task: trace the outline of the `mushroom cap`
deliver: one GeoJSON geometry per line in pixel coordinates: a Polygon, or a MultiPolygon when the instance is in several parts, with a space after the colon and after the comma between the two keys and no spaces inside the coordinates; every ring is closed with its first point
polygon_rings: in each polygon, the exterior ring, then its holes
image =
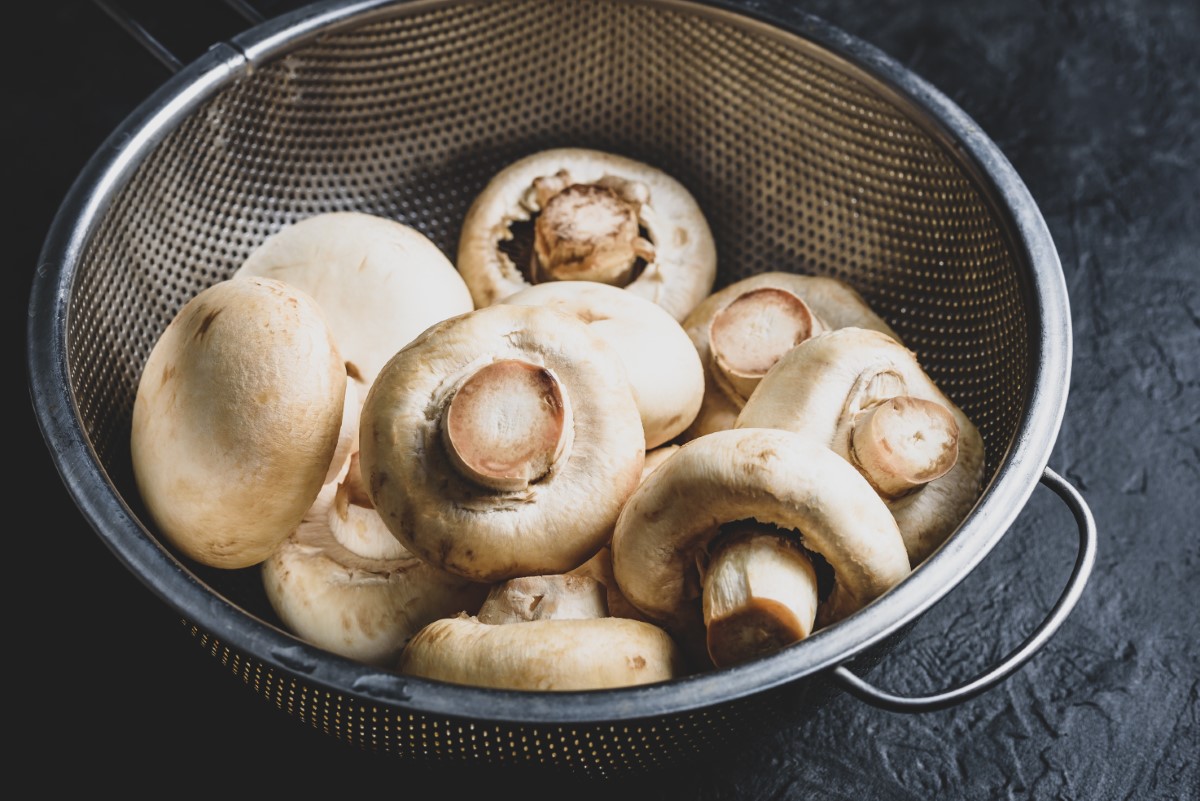
{"type": "Polygon", "coordinates": [[[510,690],[569,691],[615,688],[667,681],[682,674],[684,664],[677,644],[659,627],[643,621],[612,617],[576,620],[548,619],[497,625],[480,622],[477,618],[463,615],[431,622],[412,639],[402,655],[397,668],[400,673],[459,684],[510,690]]]}
{"type": "Polygon", "coordinates": [[[576,184],[593,184],[609,176],[641,182],[649,189],[649,204],[653,218],[646,227],[657,252],[654,261],[623,288],[664,308],[675,320],[681,320],[710,292],[716,277],[716,248],[709,225],[696,200],[679,181],[655,167],[627,157],[601,151],[579,148],[555,148],[531,154],[505,167],[491,179],[470,206],[462,228],[456,261],[478,308],[489,306],[531,285],[519,269],[497,245],[511,238],[510,223],[532,219],[532,213],[522,205],[535,179],[566,170],[576,184]]]}
{"type": "Polygon", "coordinates": [[[320,491],[338,444],[347,381],[344,364],[318,303],[300,289],[273,279],[239,276],[207,287],[184,305],[156,341],[140,377],[133,409],[130,446],[133,471],[139,494],[158,530],[187,556],[208,566],[241,569],[261,562],[295,528],[320,491]]]}
{"type": "Polygon", "coordinates": [[[902,533],[913,566],[920,563],[961,524],[979,496],[983,472],[984,454],[982,437],[974,423],[933,382],[912,351],[884,332],[848,326],[813,337],[787,353],[763,380],[741,412],[735,424],[737,428],[773,428],[796,432],[824,444],[849,462],[855,416],[865,405],[897,396],[909,396],[939,404],[951,412],[958,427],[958,458],[950,470],[918,491],[895,500],[885,499],[902,533]],[[869,386],[873,380],[886,382],[888,388],[880,394],[869,386]]]}
{"type": "Polygon", "coordinates": [[[331,515],[343,515],[343,524],[384,527],[375,511],[366,507],[337,508],[338,484],[327,484],[296,530],[261,565],[263,585],[272,608],[290,631],[311,644],[346,657],[380,667],[392,667],[410,638],[428,622],[462,612],[472,613],[479,608],[489,587],[452,575],[416,558],[385,532],[395,549],[387,559],[362,556],[341,543],[330,527],[331,515]],[[347,521],[347,512],[352,510],[361,520],[347,521]]]}
{"type": "Polygon", "coordinates": [[[657,304],[617,287],[590,281],[563,281],[531,286],[504,299],[505,304],[546,306],[578,317],[615,349],[624,364],[641,416],[647,449],[653,449],[680,434],[692,421],[699,410],[704,390],[704,371],[695,347],[678,321],[657,304]]]}
{"type": "Polygon", "coordinates": [[[432,241],[415,229],[395,220],[363,212],[342,211],[317,214],[283,227],[258,246],[239,267],[237,274],[266,276],[286,282],[310,294],[322,308],[351,375],[359,381],[364,394],[383,365],[396,352],[432,324],[474,308],[469,289],[452,263],[432,241]]]}
{"type": "Polygon", "coordinates": [[[495,305],[451,318],[428,329],[388,361],[369,391],[360,423],[361,466],[372,501],[393,534],[416,555],[444,569],[478,581],[496,581],[514,577],[566,572],[584,562],[608,541],[621,506],[638,483],[645,456],[640,416],[619,357],[603,339],[575,317],[542,306],[495,305]],[[489,489],[464,476],[451,459],[442,434],[443,420],[458,388],[482,368],[510,360],[538,366],[560,386],[570,405],[570,443],[544,476],[514,490],[489,489]]]}
{"type": "Polygon", "coordinates": [[[821,626],[837,621],[871,602],[908,575],[910,567],[904,544],[891,513],[861,474],[829,448],[807,437],[783,430],[743,428],[712,433],[688,442],[648,476],[628,500],[618,520],[611,545],[614,575],[625,597],[693,651],[703,652],[704,633],[697,566],[723,524],[752,519],[785,530],[797,530],[804,548],[822,555],[834,570],[834,588],[818,611],[821,626]]]}
{"type": "Polygon", "coordinates": [[[835,278],[775,271],[756,274],[724,287],[708,296],[683,320],[682,325],[696,349],[704,367],[705,390],[700,410],[681,438],[685,441],[716,431],[733,428],[742,405],[732,399],[720,386],[721,381],[715,370],[710,340],[710,327],[721,311],[746,294],[765,289],[783,290],[794,295],[806,304],[815,318],[813,333],[851,326],[881,331],[899,340],[895,332],[869,305],[858,291],[848,284],[835,278]]]}

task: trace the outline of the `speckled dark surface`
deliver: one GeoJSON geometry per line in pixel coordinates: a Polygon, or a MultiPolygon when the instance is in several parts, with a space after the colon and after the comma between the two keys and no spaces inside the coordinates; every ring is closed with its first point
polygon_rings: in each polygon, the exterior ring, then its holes
{"type": "MultiPolygon", "coordinates": [[[[7,735],[6,781],[26,771],[47,790],[66,783],[95,790],[180,790],[219,796],[336,788],[345,796],[410,797],[432,782],[462,798],[517,789],[567,798],[778,799],[1200,799],[1200,232],[1200,4],[1162,0],[1017,0],[965,3],[948,0],[809,0],[803,7],[882,49],[939,88],[975,119],[1013,163],[1043,212],[1060,252],[1072,307],[1074,358],[1068,406],[1049,465],[1082,491],[1099,525],[1100,555],[1082,602],[1047,647],[1002,685],[954,709],[912,716],[878,711],[848,696],[836,699],[813,718],[687,769],[635,781],[565,781],[462,770],[439,772],[355,749],[305,727],[254,697],[178,632],[177,618],[111,556],[66,495],[36,428],[25,394],[18,404],[23,451],[9,451],[9,496],[20,511],[5,529],[22,563],[9,554],[6,613],[7,735]],[[66,757],[37,769],[37,756],[66,757]]],[[[29,289],[46,228],[72,179],[105,135],[167,74],[90,2],[71,0],[30,4],[25,25],[10,10],[3,85],[5,150],[10,272],[21,279],[8,318],[22,344],[29,289]]],[[[1075,525],[1064,505],[1039,488],[999,546],[945,599],[931,610],[872,679],[898,692],[919,695],[969,677],[1019,643],[1057,597],[1075,556],[1075,525]]],[[[147,15],[186,61],[242,24],[216,0],[172,4],[186,25],[174,25],[149,3],[125,4],[147,15]]],[[[262,0],[255,5],[269,15],[300,4],[262,0]]],[[[24,381],[24,348],[14,348],[9,360],[24,381]]]]}

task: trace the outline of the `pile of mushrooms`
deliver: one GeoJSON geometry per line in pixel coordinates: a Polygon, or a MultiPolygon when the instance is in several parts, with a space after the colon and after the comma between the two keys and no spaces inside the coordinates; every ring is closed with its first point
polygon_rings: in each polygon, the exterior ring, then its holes
{"type": "Polygon", "coordinates": [[[660,682],[773,654],[879,600],[949,538],[977,501],[983,472],[983,442],[971,420],[936,385],[893,328],[847,283],[828,277],[769,271],[714,290],[717,249],[700,206],[680,181],[650,165],[612,153],[564,147],[532,154],[503,169],[482,188],[466,214],[454,262],[415,228],[362,211],[317,214],[286,225],[262,242],[233,273],[187,301],[157,340],[139,379],[130,432],[135,481],[151,524],[184,557],[215,568],[259,570],[264,593],[284,630],[330,653],[405,674],[458,684],[532,691],[585,690],[660,682]]]}

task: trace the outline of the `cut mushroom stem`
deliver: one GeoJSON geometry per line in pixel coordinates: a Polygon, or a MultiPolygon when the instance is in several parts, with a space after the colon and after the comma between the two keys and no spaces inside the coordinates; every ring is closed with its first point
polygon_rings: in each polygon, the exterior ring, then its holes
{"type": "Polygon", "coordinates": [[[521,490],[545,476],[568,449],[572,432],[571,410],[567,395],[555,375],[544,367],[515,359],[501,359],[484,366],[465,379],[455,393],[445,414],[443,430],[446,447],[453,463],[463,476],[486,487],[502,491],[521,490]]]}
{"type": "Polygon", "coordinates": [[[780,288],[764,287],[746,292],[718,312],[712,319],[709,334],[714,376],[722,387],[739,405],[743,404],[769,369],[791,348],[813,335],[820,327],[808,305],[793,293],[780,288]]]}
{"type": "Polygon", "coordinates": [[[514,578],[493,586],[476,616],[480,622],[490,624],[507,624],[539,620],[577,620],[609,617],[604,585],[596,579],[581,575],[560,574],[514,578]]]}
{"type": "Polygon", "coordinates": [[[619,183],[571,184],[554,193],[554,188],[570,178],[560,173],[553,181],[534,182],[541,210],[535,221],[534,262],[532,272],[534,281],[588,280],[622,287],[630,281],[638,258],[653,262],[655,249],[651,243],[639,235],[639,209],[648,193],[644,185],[626,186],[619,183]]]}
{"type": "Polygon", "coordinates": [[[850,453],[854,462],[880,494],[890,499],[897,499],[944,475],[953,467],[957,460],[959,428],[952,413],[939,403],[909,396],[898,396],[859,412],[853,423],[850,453]]]}
{"type": "Polygon", "coordinates": [[[703,576],[702,606],[709,655],[716,667],[730,666],[773,653],[808,636],[813,630],[819,600],[817,578],[811,561],[795,537],[775,527],[750,521],[725,525],[710,547],[709,562],[703,576]]]}

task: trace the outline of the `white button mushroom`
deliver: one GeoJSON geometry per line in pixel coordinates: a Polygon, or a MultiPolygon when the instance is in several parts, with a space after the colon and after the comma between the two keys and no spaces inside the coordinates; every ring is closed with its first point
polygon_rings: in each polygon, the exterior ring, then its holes
{"type": "Polygon", "coordinates": [[[839,455],[810,438],[782,430],[745,428],[715,432],[684,444],[649,475],[628,500],[618,520],[611,545],[614,575],[627,600],[674,636],[692,656],[720,666],[740,662],[804,637],[810,629],[834,623],[874,600],[910,574],[907,552],[893,516],[865,479],[839,455]],[[778,547],[777,539],[781,535],[797,540],[806,551],[821,555],[833,570],[833,588],[816,609],[815,620],[805,620],[812,605],[814,574],[799,549],[778,547]],[[773,540],[765,544],[723,528],[744,521],[755,521],[770,529],[751,533],[773,540]],[[719,625],[705,628],[705,614],[719,625]]]}
{"type": "Polygon", "coordinates": [[[875,313],[856,290],[836,278],[767,271],[731,284],[705,298],[682,323],[705,367],[705,390],[701,408],[679,441],[683,442],[716,431],[732,428],[741,409],[764,376],[783,354],[804,340],[825,330],[853,326],[877,330],[896,336],[888,324],[875,313]]]}
{"type": "Polygon", "coordinates": [[[287,629],[312,644],[363,663],[392,668],[409,639],[428,622],[458,613],[476,611],[486,596],[489,585],[472,582],[434,567],[410,554],[383,524],[362,487],[357,455],[351,459],[343,481],[325,486],[297,529],[262,564],[262,581],[268,600],[287,629]]]}
{"type": "Polygon", "coordinates": [[[473,309],[470,293],[458,270],[434,243],[416,229],[392,219],[360,212],[345,211],[317,214],[283,227],[258,246],[239,267],[236,274],[264,276],[284,281],[310,294],[324,311],[351,377],[357,381],[363,398],[381,367],[393,354],[434,323],[473,309]]]}
{"type": "Polygon", "coordinates": [[[297,525],[320,491],[338,442],[346,393],[345,365],[320,307],[308,294],[275,279],[236,277],[205,288],[182,307],[154,345],[141,374],[134,403],[130,440],[133,471],[139,494],[159,532],[187,556],[206,565],[221,568],[243,568],[262,562],[297,525]]]}
{"type": "Polygon", "coordinates": [[[458,684],[514,690],[561,691],[590,690],[642,685],[669,680],[683,674],[683,658],[676,643],[659,627],[643,621],[606,616],[602,587],[588,577],[550,575],[533,578],[515,578],[494,588],[476,616],[461,615],[432,622],[414,636],[400,658],[398,672],[458,684]]]}
{"type": "Polygon", "coordinates": [[[392,533],[414,554],[444,569],[478,581],[498,581],[512,577],[566,572],[586,561],[608,541],[621,506],[638,483],[646,454],[640,418],[621,360],[611,347],[578,318],[546,307],[503,304],[487,307],[435,324],[398,353],[384,366],[369,393],[361,416],[361,465],[372,501],[392,533]]]}
{"type": "Polygon", "coordinates": [[[696,417],[704,392],[704,371],[697,352],[683,327],[661,307],[645,299],[606,284],[579,281],[542,284],[530,287],[506,298],[504,304],[545,306],[576,316],[615,348],[625,366],[641,415],[647,449],[653,449],[680,434],[696,417]]]}
{"type": "MultiPolygon", "coordinates": [[[[646,620],[645,615],[628,601],[622,593],[613,573],[610,545],[606,544],[589,560],[573,570],[569,571],[568,575],[579,575],[592,578],[605,586],[609,615],[633,619],[646,620]]],[[[668,444],[647,451],[641,477],[642,482],[673,453],[679,449],[680,445],[668,444]]]]}
{"type": "Polygon", "coordinates": [[[594,281],[622,287],[663,307],[675,320],[681,320],[710,292],[716,277],[716,249],[709,226],[696,200],[679,181],[656,168],[628,157],[582,148],[557,148],[535,153],[509,165],[492,178],[471,205],[463,226],[456,261],[478,308],[486,307],[536,283],[570,280],[594,281]],[[500,246],[513,240],[514,223],[532,222],[533,232],[527,264],[517,264],[500,246]]]}
{"type": "Polygon", "coordinates": [[[936,385],[920,365],[915,354],[884,332],[848,327],[814,337],[786,354],[759,386],[736,420],[737,428],[783,428],[816,439],[856,466],[883,498],[897,520],[913,565],[922,562],[962,523],[980,493],[984,462],[983,440],[976,426],[936,385]]]}

